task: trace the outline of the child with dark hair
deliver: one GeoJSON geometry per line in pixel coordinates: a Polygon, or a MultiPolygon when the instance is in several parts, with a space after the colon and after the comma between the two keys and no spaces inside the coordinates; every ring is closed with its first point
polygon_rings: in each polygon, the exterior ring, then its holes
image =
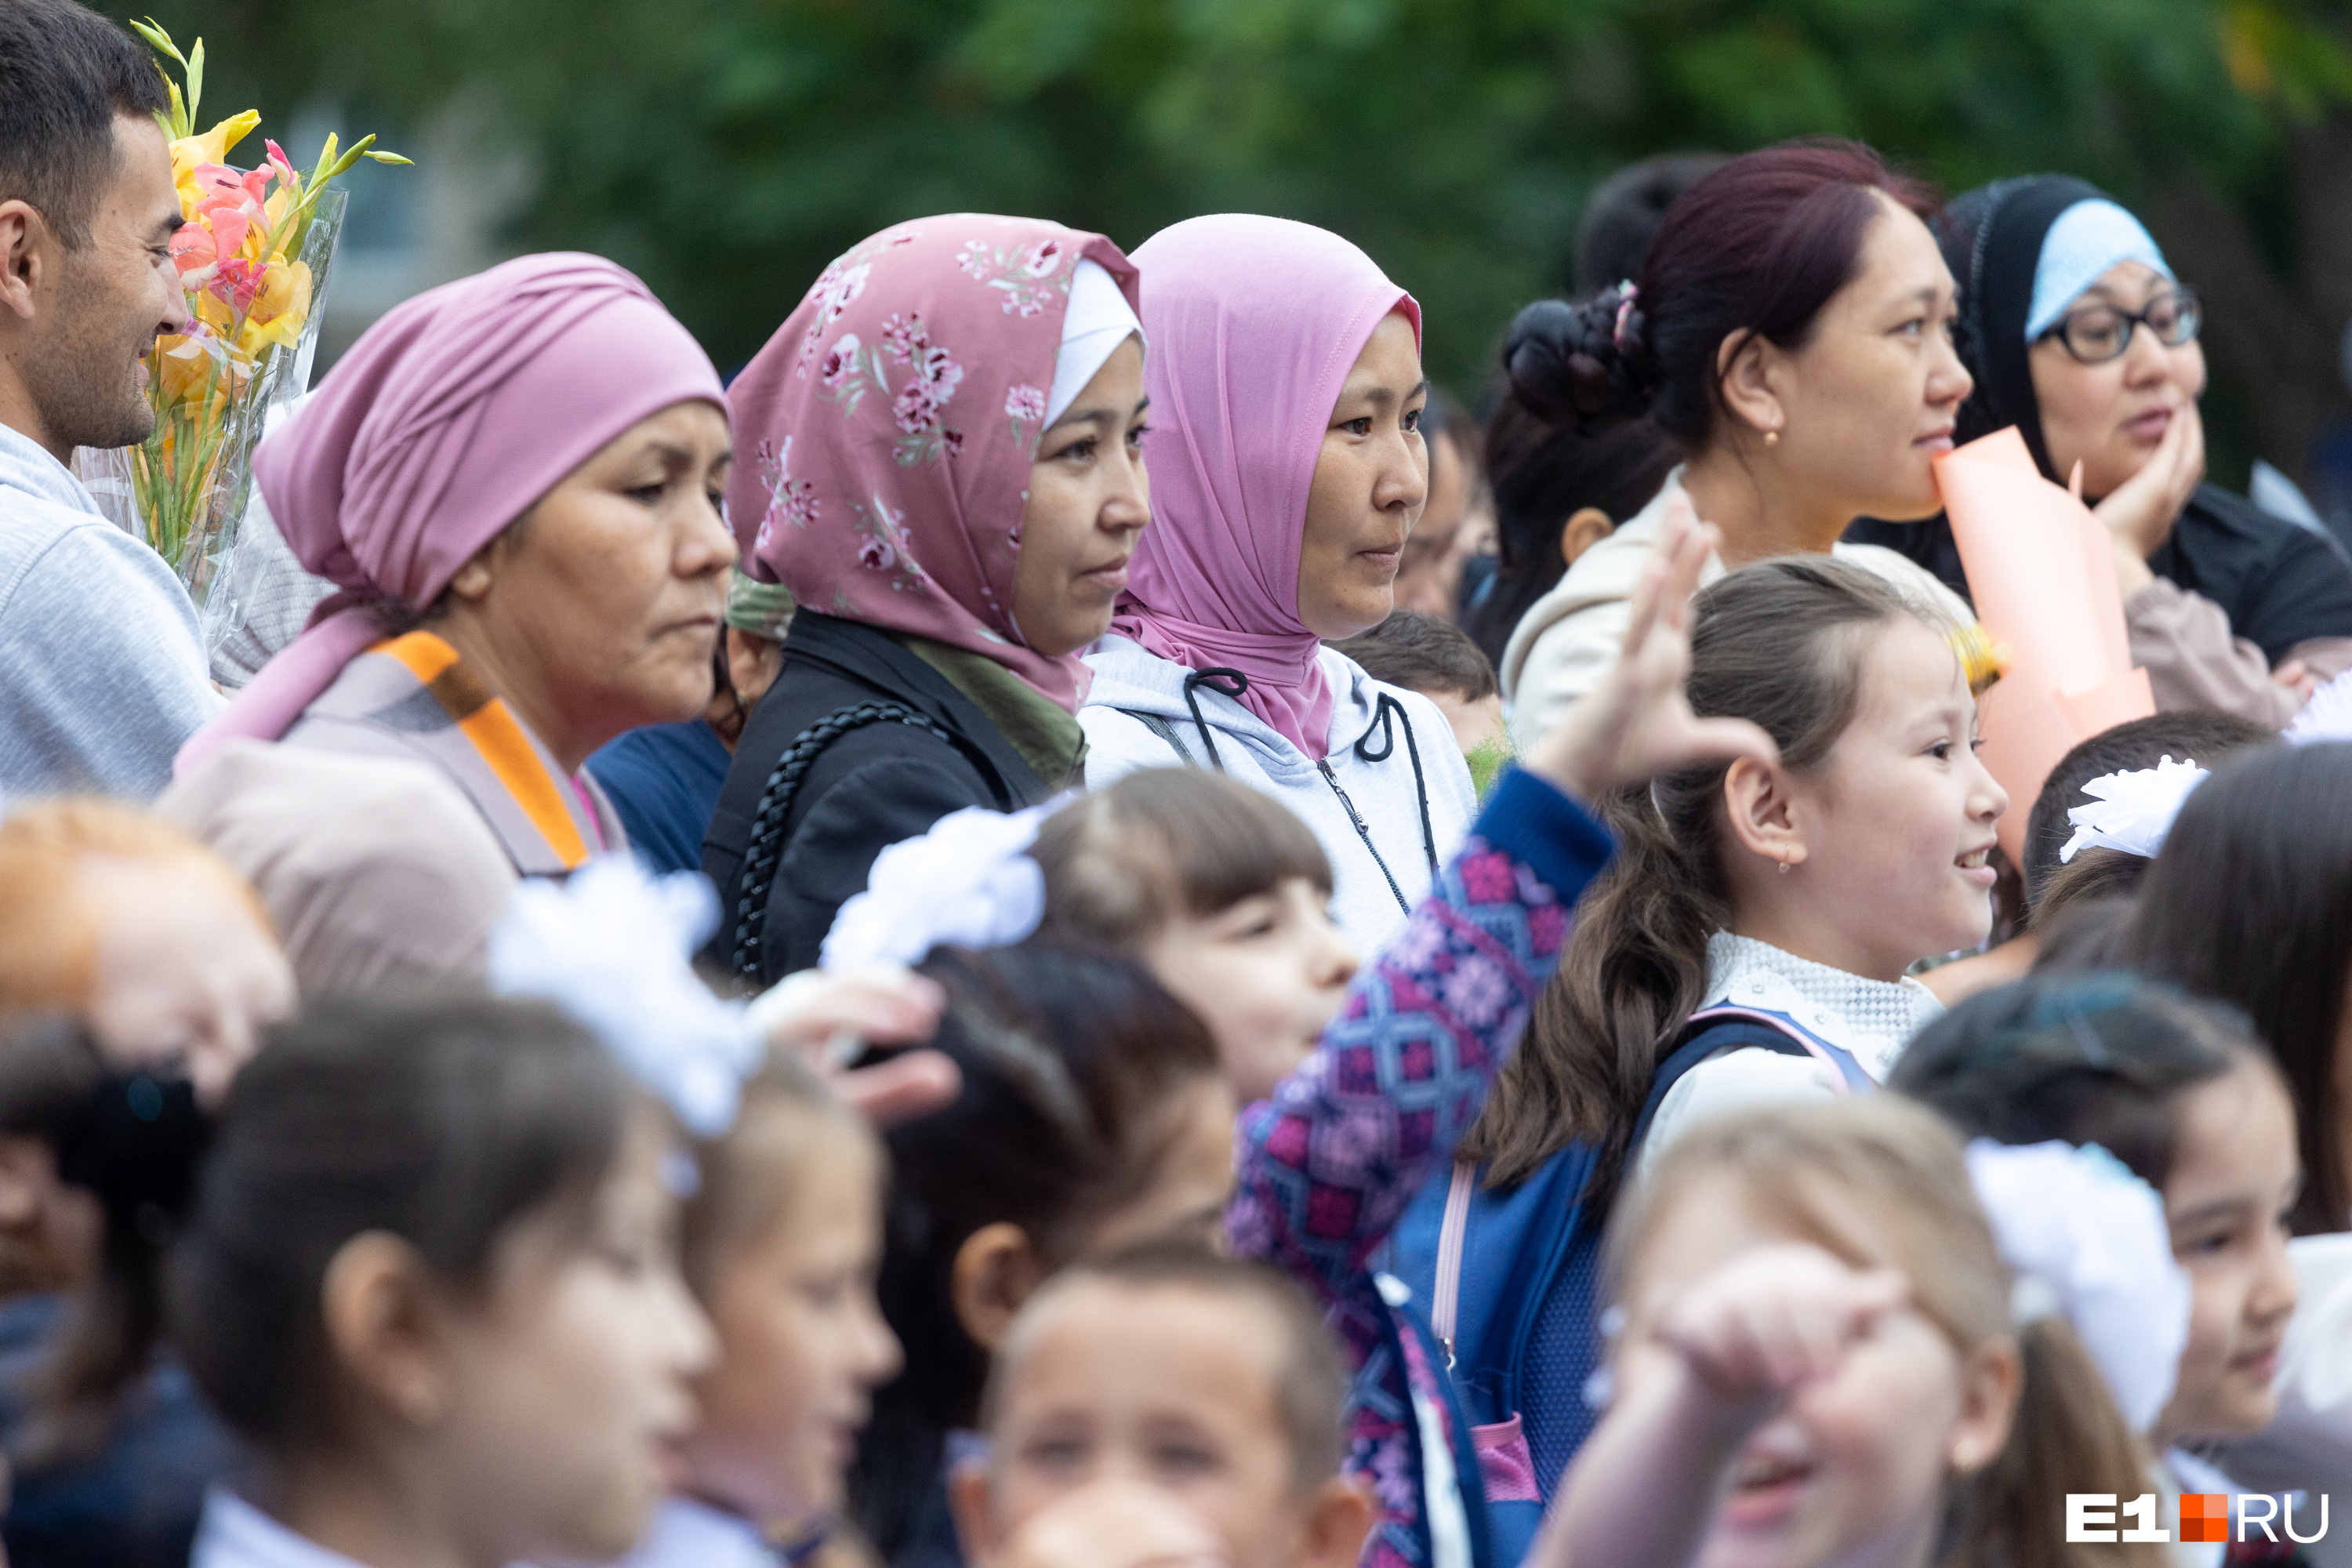
{"type": "Polygon", "coordinates": [[[2275,1057],[2292,1092],[2307,1179],[2294,1213],[2294,1231],[2303,1236],[2352,1230],[2352,1142],[2345,1124],[2347,983],[2352,973],[2352,744],[2326,743],[2256,749],[2224,762],[2181,805],[2144,879],[2123,948],[2125,961],[2141,973],[2242,1008],[2275,1057]]]}
{"type": "Polygon", "coordinates": [[[709,1359],[711,1331],[680,1281],[668,1241],[676,1207],[662,1177],[672,1138],[665,1113],[633,1088],[606,1046],[551,1005],[457,995],[321,1002],[275,1032],[240,1078],[206,1158],[194,1212],[173,1246],[167,1299],[171,1332],[208,1404],[253,1452],[259,1474],[242,1492],[215,1491],[192,1559],[195,1568],[348,1562],[375,1568],[418,1561],[494,1568],[520,1561],[609,1560],[635,1544],[661,1497],[672,1454],[695,1414],[688,1380],[709,1359]]]}
{"type": "Polygon", "coordinates": [[[1279,1272],[1193,1249],[1160,1247],[1135,1250],[1068,1268],[1033,1297],[1008,1331],[991,1373],[982,1412],[989,1458],[958,1475],[955,1501],[962,1538],[977,1568],[1097,1568],[1103,1544],[1115,1542],[1128,1562],[1194,1561],[1236,1568],[1350,1568],[1371,1519],[1366,1497],[1340,1475],[1346,1369],[1313,1300],[1279,1272]]]}
{"type": "Polygon", "coordinates": [[[1139,964],[1104,951],[1041,941],[980,952],[942,948],[922,968],[948,998],[932,1047],[956,1064],[962,1086],[953,1103],[891,1128],[885,1135],[890,1170],[878,1291],[883,1314],[908,1357],[904,1373],[879,1390],[850,1484],[857,1524],[887,1563],[922,1565],[957,1561],[944,1485],[957,1436],[976,1426],[988,1360],[1030,1291],[1057,1269],[1087,1256],[1171,1234],[1204,1243],[1213,1232],[1231,1181],[1234,1104],[1207,1031],[1139,964]]]}
{"type": "MultiPolygon", "coordinates": [[[[2148,1400],[2149,1431],[2180,1491],[2217,1492],[2241,1489],[2180,1447],[2262,1434],[2277,1413],[2279,1357],[2298,1298],[2287,1224],[2303,1185],[2292,1105],[2278,1070],[2234,1008],[2190,999],[2120,973],[2033,980],[1973,996],[1923,1030],[1898,1063],[1888,1085],[1937,1110],[1967,1135],[2014,1145],[2057,1142],[2105,1149],[2162,1197],[2172,1252],[2189,1283],[2176,1372],[2168,1396],[2148,1400]]],[[[2144,1297],[2131,1310],[2162,1323],[2166,1309],[2144,1297]]]]}
{"type": "Polygon", "coordinates": [[[1482,796],[1510,753],[1496,676],[1487,658],[1472,638],[1447,619],[1402,608],[1374,628],[1334,645],[1355,660],[1375,679],[1427,696],[1448,720],[1482,796]]]}
{"type": "MultiPolygon", "coordinates": [[[[2040,919],[2044,898],[2064,864],[2079,863],[2094,854],[2105,860],[2118,852],[2095,846],[2080,851],[2071,862],[2062,862],[2061,852],[2074,832],[2067,812],[2092,803],[2082,786],[2108,774],[2154,768],[2164,756],[2211,769],[2231,753],[2274,741],[2276,731],[2253,721],[2218,710],[2179,709],[2130,721],[2078,742],[2053,769],[2032,806],[2025,835],[2023,875],[2029,909],[2040,919]]],[[[2144,871],[2146,858],[2132,858],[2144,871]]]]}
{"type": "Polygon", "coordinates": [[[21,1023],[0,1039],[0,1204],[7,1300],[0,1307],[0,1432],[12,1474],[0,1536],[16,1568],[73,1568],[98,1562],[140,1568],[175,1568],[185,1563],[207,1485],[231,1472],[236,1462],[232,1442],[194,1393],[184,1367],[152,1351],[159,1311],[156,1258],[169,1224],[185,1210],[189,1163],[202,1129],[188,1083],[112,1071],[83,1026],[52,1017],[21,1023]]]}

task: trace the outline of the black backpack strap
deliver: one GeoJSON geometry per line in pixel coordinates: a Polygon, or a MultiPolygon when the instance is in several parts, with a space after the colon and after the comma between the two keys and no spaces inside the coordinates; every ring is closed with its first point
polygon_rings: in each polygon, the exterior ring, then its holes
{"type": "Polygon", "coordinates": [[[1136,710],[1120,708],[1117,710],[1138,721],[1171,748],[1186,767],[1198,767],[1199,763],[1182,740],[1180,732],[1165,716],[1136,710]]]}
{"type": "Polygon", "coordinates": [[[957,749],[977,766],[984,778],[993,776],[994,770],[972,744],[930,717],[896,701],[868,701],[839,709],[802,731],[783,751],[768,776],[752,819],[742,858],[729,965],[745,979],[764,983],[772,978],[761,973],[761,940],[774,882],[784,851],[784,827],[802,780],[824,751],[848,733],[876,723],[898,723],[922,731],[957,749]]]}

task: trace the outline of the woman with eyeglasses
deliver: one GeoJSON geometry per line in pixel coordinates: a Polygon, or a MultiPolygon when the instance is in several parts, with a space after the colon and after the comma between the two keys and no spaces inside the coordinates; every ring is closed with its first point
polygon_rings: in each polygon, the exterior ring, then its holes
{"type": "MultiPolygon", "coordinates": [[[[2204,481],[2205,446],[2197,401],[2206,386],[2200,302],[2137,218],[2092,185],[2067,175],[2035,175],[1998,182],[1957,199],[1937,226],[1939,243],[1962,291],[1958,340],[1976,387],[1958,416],[1961,442],[2015,424],[2047,477],[2065,485],[2079,468],[2082,494],[2111,533],[2134,662],[2148,668],[2159,709],[2215,708],[2284,725],[2316,684],[2352,665],[2352,567],[2332,541],[2204,481]]],[[[1928,525],[1862,521],[1846,537],[1902,551],[1965,594],[1965,578],[1948,523],[1939,518],[1928,525]]]]}

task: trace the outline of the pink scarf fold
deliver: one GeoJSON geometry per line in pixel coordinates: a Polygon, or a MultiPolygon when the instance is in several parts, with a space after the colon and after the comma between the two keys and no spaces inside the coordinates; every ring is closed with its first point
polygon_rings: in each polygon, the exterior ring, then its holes
{"type": "Polygon", "coordinates": [[[872,236],[835,260],[730,389],[739,450],[729,489],[729,513],[755,578],[785,584],[802,607],[981,654],[1070,712],[1080,706],[1090,673],[1076,655],[1045,656],[1024,646],[1012,609],[1024,509],[1048,404],[1076,262],[1097,261],[1134,302],[1137,269],[1108,238],[1042,220],[962,213],[913,220],[872,236]]]}
{"type": "Polygon", "coordinates": [[[1233,668],[1249,679],[1239,702],[1313,760],[1327,752],[1334,697],[1318,659],[1321,644],[1298,617],[1297,586],[1307,498],[1322,439],[1341,387],[1373,331],[1392,310],[1406,312],[1420,338],[1419,305],[1351,242],[1312,226],[1261,216],[1224,215],[1193,218],[1161,230],[1134,253],[1145,278],[1141,315],[1151,348],[1145,368],[1153,431],[1147,438],[1153,519],[1139,539],[1112,630],[1158,656],[1199,669],[1233,668]]]}
{"type": "Polygon", "coordinates": [[[638,422],[677,403],[701,399],[725,407],[725,391],[698,342],[631,273],[603,258],[575,252],[524,257],[404,301],[370,328],[324,378],[299,414],[263,442],[255,456],[255,479],[294,556],[341,589],[314,610],[306,629],[183,747],[174,768],[183,774],[228,739],[279,739],[354,658],[384,637],[373,606],[389,598],[418,612],[430,605],[462,565],[590,456],[638,422]]]}

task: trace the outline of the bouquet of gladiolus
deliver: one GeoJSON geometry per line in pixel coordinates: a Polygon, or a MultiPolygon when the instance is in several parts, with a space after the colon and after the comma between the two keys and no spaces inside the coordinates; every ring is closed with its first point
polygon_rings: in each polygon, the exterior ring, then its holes
{"type": "Polygon", "coordinates": [[[316,310],[341,221],[342,195],[328,184],[363,158],[400,165],[410,160],[373,149],[373,134],[341,153],[331,133],[308,175],[298,171],[276,141],[265,139],[266,159],[249,171],[230,167],[225,158],[260,121],[258,111],[242,110],[198,135],[194,127],[203,85],[203,40],[185,57],[152,19],[130,25],[162,55],[180,65],[186,90],[164,73],[172,108],[162,116],[185,225],[170,245],[192,319],[184,335],[160,337],[148,359],[150,397],[157,417],[153,434],[129,453],[128,485],[137,526],[203,604],[244,510],[250,482],[250,457],[271,404],[302,391],[315,339],[316,310]]]}

